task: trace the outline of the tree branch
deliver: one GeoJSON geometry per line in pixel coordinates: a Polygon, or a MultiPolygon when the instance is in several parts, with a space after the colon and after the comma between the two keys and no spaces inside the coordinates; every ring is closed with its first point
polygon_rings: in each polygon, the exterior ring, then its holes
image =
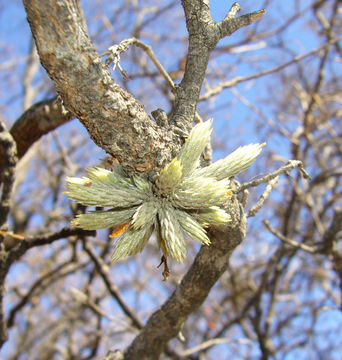
{"type": "MultiPolygon", "coordinates": [[[[1,178],[3,179],[0,208],[0,229],[7,230],[7,220],[10,208],[10,202],[12,189],[15,178],[15,168],[17,161],[17,153],[15,141],[8,131],[4,123],[0,119],[0,154],[4,165],[1,171],[1,178]]],[[[7,255],[4,242],[4,236],[0,234],[0,349],[7,340],[8,334],[6,322],[5,320],[3,299],[5,292],[5,279],[7,272],[5,263],[7,259],[7,255]]]]}
{"type": "Polygon", "coordinates": [[[269,181],[264,192],[263,193],[260,197],[256,204],[248,211],[247,218],[255,216],[258,211],[260,210],[264,203],[271,193],[273,187],[277,184],[278,180],[278,176],[269,181]]]}
{"type": "MultiPolygon", "coordinates": [[[[18,158],[21,159],[32,144],[42,137],[44,135],[54,130],[61,125],[66,123],[74,118],[73,114],[65,109],[60,98],[55,97],[37,103],[32,106],[20,116],[12,126],[10,131],[17,144],[18,158]]],[[[0,162],[0,168],[1,166],[1,160],[0,162]]]]}
{"type": "MultiPolygon", "coordinates": [[[[2,168],[1,166],[0,180],[3,179],[0,207],[0,229],[2,228],[6,230],[6,223],[10,208],[10,200],[12,188],[15,178],[15,168],[17,161],[17,150],[15,142],[12,136],[7,130],[6,126],[0,119],[0,158],[3,164],[2,168]]],[[[0,244],[2,242],[0,239],[0,244]]]]}
{"type": "Polygon", "coordinates": [[[80,237],[85,236],[95,236],[97,231],[92,231],[80,229],[81,228],[64,227],[58,231],[41,235],[35,236],[29,236],[25,237],[21,240],[18,240],[16,244],[13,248],[9,249],[7,260],[6,263],[8,269],[12,263],[20,258],[25,252],[31,248],[48,244],[51,244],[52,242],[72,236],[76,236],[80,237]]]}
{"type": "Polygon", "coordinates": [[[319,251],[315,247],[306,245],[307,244],[302,244],[295,241],[286,237],[283,235],[278,231],[271,226],[269,221],[268,220],[264,220],[263,222],[264,224],[270,232],[276,236],[283,242],[295,248],[301,249],[309,253],[316,253],[319,251]]]}
{"type": "MultiPolygon", "coordinates": [[[[30,147],[43,136],[54,130],[61,125],[73,119],[74,117],[71,112],[67,111],[62,104],[62,100],[55,97],[37,103],[32,106],[19,117],[10,129],[10,134],[15,142],[16,144],[18,161],[22,158],[30,147]]],[[[5,158],[4,156],[0,156],[0,170],[4,165],[5,158]]],[[[0,182],[2,181],[2,177],[0,174],[0,182]]],[[[2,155],[2,151],[0,148],[0,155],[2,155]]]]}
{"type": "Polygon", "coordinates": [[[255,187],[263,183],[266,183],[282,174],[287,172],[293,169],[298,167],[304,178],[311,179],[310,175],[306,172],[301,161],[297,160],[289,160],[287,164],[281,167],[277,170],[262,177],[243,184],[235,191],[237,192],[241,192],[251,187],[255,187]]]}
{"type": "Polygon", "coordinates": [[[221,34],[221,38],[226,37],[224,36],[229,36],[236,31],[242,27],[249,25],[258,20],[265,14],[266,10],[264,9],[247,14],[235,18],[236,13],[240,10],[240,6],[238,3],[234,3],[231,9],[228,13],[224,20],[218,24],[221,34]]]}
{"type": "Polygon", "coordinates": [[[209,59],[211,51],[215,48],[219,40],[230,35],[242,27],[248,25],[257,20],[264,14],[265,10],[260,11],[235,18],[236,13],[240,10],[240,5],[236,2],[231,8],[222,22],[217,23],[211,18],[209,6],[209,2],[205,0],[196,1],[186,0],[182,0],[183,7],[186,19],[186,23],[189,34],[189,45],[184,76],[179,86],[176,87],[177,98],[176,98],[174,114],[172,121],[178,126],[186,132],[191,128],[193,119],[195,115],[196,108],[209,59]]]}
{"type": "Polygon", "coordinates": [[[57,91],[60,95],[66,108],[74,114],[87,129],[90,136],[95,143],[109,154],[116,157],[129,174],[136,173],[146,173],[153,178],[155,174],[166,162],[171,160],[173,150],[178,151],[183,141],[169,129],[158,127],[145,111],[143,106],[130,94],[124,91],[119,85],[115,84],[105,65],[101,60],[88,35],[83,15],[78,1],[69,0],[59,1],[47,0],[43,2],[39,0],[23,0],[27,15],[40,57],[42,64],[54,82],[57,91]]]}

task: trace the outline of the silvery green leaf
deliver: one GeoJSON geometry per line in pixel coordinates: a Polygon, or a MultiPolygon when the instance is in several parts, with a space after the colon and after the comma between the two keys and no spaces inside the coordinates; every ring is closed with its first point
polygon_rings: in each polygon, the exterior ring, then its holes
{"type": "Polygon", "coordinates": [[[178,223],[174,208],[171,206],[165,205],[159,209],[158,214],[159,221],[160,223],[161,233],[167,254],[163,254],[165,255],[169,254],[179,262],[183,262],[186,256],[186,248],[184,238],[181,229],[180,224],[178,223]]]}
{"type": "Polygon", "coordinates": [[[137,205],[143,203],[144,197],[139,192],[122,188],[112,188],[114,187],[103,188],[95,186],[87,186],[83,184],[78,184],[69,179],[68,180],[69,182],[68,187],[69,191],[65,192],[71,199],[76,201],[84,205],[89,205],[109,207],[129,207],[137,205]]]}
{"type": "Polygon", "coordinates": [[[143,250],[152,234],[153,230],[153,225],[147,225],[139,229],[134,229],[130,226],[124,234],[120,238],[116,240],[114,252],[112,256],[112,261],[116,261],[123,257],[128,257],[126,256],[134,255],[143,250]]]}
{"type": "Polygon", "coordinates": [[[200,156],[205,147],[209,143],[212,130],[211,127],[212,123],[212,119],[205,122],[199,123],[191,130],[188,138],[177,156],[178,159],[181,160],[183,167],[183,172],[182,177],[185,178],[190,174],[198,167],[199,163],[200,156]]]}
{"type": "Polygon", "coordinates": [[[179,210],[175,210],[175,214],[178,221],[183,231],[187,234],[193,239],[200,242],[202,244],[210,245],[210,240],[202,226],[191,216],[186,212],[184,211],[179,210]]]}
{"type": "Polygon", "coordinates": [[[265,144],[251,144],[246,146],[240,147],[233,152],[225,158],[217,161],[210,165],[204,168],[195,170],[193,176],[205,176],[214,177],[218,180],[220,180],[231,177],[235,175],[248,168],[256,159],[265,144]]]}
{"type": "Polygon", "coordinates": [[[71,222],[74,226],[82,228],[86,230],[94,230],[113,227],[122,224],[129,222],[132,218],[138,207],[130,207],[132,208],[117,210],[119,209],[114,209],[106,211],[94,211],[87,214],[80,214],[71,222]]]}
{"type": "Polygon", "coordinates": [[[183,167],[181,161],[176,157],[168,164],[161,170],[156,180],[156,185],[159,190],[161,194],[166,195],[170,194],[176,186],[180,183],[182,175],[182,169],[183,167]]]}
{"type": "Polygon", "coordinates": [[[165,242],[162,236],[160,222],[159,217],[156,217],[155,220],[154,224],[155,234],[157,239],[157,243],[160,250],[161,249],[164,256],[167,256],[167,252],[165,244],[165,242]]]}
{"type": "Polygon", "coordinates": [[[188,177],[182,181],[182,182],[175,190],[172,196],[172,202],[178,207],[182,209],[201,209],[213,206],[223,206],[227,201],[229,192],[226,181],[218,181],[214,178],[206,177],[188,177]]]}
{"type": "Polygon", "coordinates": [[[126,182],[130,182],[130,179],[126,177],[123,171],[124,170],[120,171],[121,166],[119,164],[115,163],[120,168],[114,167],[114,171],[110,171],[104,168],[98,167],[91,167],[87,168],[87,176],[90,180],[94,182],[98,182],[102,184],[127,183],[126,182]]]}
{"type": "Polygon", "coordinates": [[[116,174],[101,168],[90,168],[88,174],[89,177],[78,178],[72,177],[73,178],[67,177],[67,185],[68,191],[65,192],[70,198],[84,205],[89,205],[115,207],[130,207],[140,204],[148,198],[149,194],[138,188],[129,180],[125,180],[116,174]]]}
{"type": "Polygon", "coordinates": [[[147,194],[148,194],[152,195],[152,185],[150,182],[143,178],[139,176],[135,175],[133,175],[132,180],[135,186],[140,190],[147,194]]]}
{"type": "Polygon", "coordinates": [[[137,189],[133,181],[130,177],[127,177],[123,171],[124,170],[120,171],[121,166],[118,164],[116,165],[120,167],[119,169],[114,168],[114,171],[110,171],[106,169],[98,167],[88,168],[88,178],[96,185],[100,187],[112,186],[114,185],[117,187],[123,187],[129,189],[137,189]]]}
{"type": "Polygon", "coordinates": [[[153,224],[156,215],[159,207],[159,201],[155,201],[151,201],[145,202],[141,205],[138,208],[133,217],[132,225],[133,229],[138,229],[145,226],[149,224],[153,224]]]}
{"type": "Polygon", "coordinates": [[[191,216],[199,222],[202,226],[217,225],[221,225],[226,223],[230,221],[231,219],[230,215],[224,210],[216,206],[212,206],[212,207],[206,209],[202,209],[190,211],[191,216]]]}

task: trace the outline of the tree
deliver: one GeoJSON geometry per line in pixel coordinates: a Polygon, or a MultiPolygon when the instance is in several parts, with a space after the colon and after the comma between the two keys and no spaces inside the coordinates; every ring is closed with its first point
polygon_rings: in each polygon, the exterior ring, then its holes
{"type": "MultiPolygon", "coordinates": [[[[214,22],[207,1],[182,1],[188,35],[179,42],[189,46],[181,54],[169,44],[185,35],[176,28],[164,33],[158,22],[172,22],[182,8],[174,0],[163,6],[124,2],[109,8],[104,1],[98,13],[111,15],[94,28],[94,38],[107,61],[102,60],[90,39],[79,1],[64,0],[60,2],[25,0],[24,5],[41,63],[50,77],[59,96],[55,97],[51,84],[40,76],[41,85],[34,87],[38,61],[34,45],[26,65],[24,113],[8,131],[4,121],[2,125],[2,198],[0,211],[2,227],[1,260],[1,300],[5,294],[5,279],[7,275],[7,316],[1,306],[1,342],[7,341],[7,328],[12,329],[8,357],[15,358],[24,354],[35,359],[68,358],[91,358],[104,355],[109,349],[126,348],[124,353],[109,354],[107,358],[143,359],[166,358],[214,358],[217,343],[226,343],[224,358],[284,358],[285,354],[302,350],[312,358],[326,356],[333,358],[341,346],[321,324],[321,312],[328,307],[336,312],[341,302],[341,254],[338,244],[342,224],[340,202],[341,186],[340,111],[338,106],[341,83],[336,67],[341,51],[337,35],[341,30],[339,1],[298,1],[292,9],[277,8],[282,24],[275,27],[270,18],[263,27],[263,9],[237,17],[240,6],[235,2],[222,21],[214,22]],[[139,175],[153,182],[159,172],[179,151],[195,122],[211,115],[210,101],[228,87],[250,110],[243,125],[246,132],[248,117],[256,116],[250,126],[258,131],[259,142],[267,139],[270,147],[259,170],[265,174],[245,183],[231,182],[234,192],[228,207],[232,221],[225,226],[208,228],[211,246],[198,247],[190,242],[189,256],[183,267],[172,263],[171,276],[166,285],[161,286],[156,268],[159,251],[152,241],[141,255],[113,265],[110,260],[112,246],[107,233],[84,230],[70,226],[70,219],[86,209],[62,197],[65,175],[84,174],[91,148],[86,135],[61,133],[48,141],[43,150],[37,149],[30,166],[22,163],[24,155],[37,139],[76,117],[84,126],[93,142],[120,163],[128,175],[139,175]],[[313,49],[299,56],[289,41],[287,32],[298,20],[306,27],[313,49]],[[265,78],[274,73],[272,80],[266,80],[254,104],[242,94],[237,84],[265,78]],[[246,64],[256,70],[251,76],[236,76],[227,81],[221,59],[230,60],[228,71],[232,74],[246,64]],[[170,71],[165,71],[159,56],[143,40],[147,28],[161,55],[168,48],[164,62],[170,71]],[[255,62],[248,55],[255,46],[266,58],[265,63],[255,62]],[[115,33],[127,15],[129,31],[119,39],[115,33]],[[101,41],[105,28],[119,46],[107,50],[113,41],[101,41]],[[107,71],[113,62],[121,70],[123,79],[113,82],[120,77],[107,71]],[[264,226],[259,218],[250,223],[246,239],[246,217],[252,218],[261,210],[264,226]],[[19,265],[29,264],[29,276],[24,278],[19,265]],[[233,43],[218,42],[234,33],[237,40],[233,43]],[[178,69],[170,70],[176,65],[169,60],[175,53],[178,57],[178,69]],[[119,62],[125,50],[131,63],[119,62]],[[37,92],[41,101],[29,107],[37,92]],[[267,207],[262,205],[276,186],[277,191],[267,201],[267,207]],[[149,116],[142,103],[152,111],[154,120],[149,116]],[[297,167],[299,171],[292,177],[288,172],[297,167]],[[313,178],[309,182],[303,163],[313,178]],[[298,160],[286,164],[285,157],[298,160]],[[267,182],[266,188],[254,187],[267,182]],[[248,191],[252,190],[247,209],[248,191]],[[17,158],[22,159],[15,170],[17,158]],[[172,82],[181,79],[178,86],[172,82]]],[[[232,143],[239,129],[235,123],[230,133],[232,143]]],[[[211,148],[206,148],[204,162],[210,160],[211,148]]],[[[248,135],[242,134],[239,145],[246,145],[248,135]]],[[[277,2],[266,1],[264,7],[277,6],[277,2]]],[[[338,326],[339,312],[331,327],[338,326]]]]}

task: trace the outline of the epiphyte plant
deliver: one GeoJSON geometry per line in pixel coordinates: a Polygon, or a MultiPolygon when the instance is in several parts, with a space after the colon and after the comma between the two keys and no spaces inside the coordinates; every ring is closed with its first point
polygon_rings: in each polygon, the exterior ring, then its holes
{"type": "Polygon", "coordinates": [[[231,191],[229,187],[231,177],[248,168],[260,153],[264,144],[252,144],[240,147],[225,158],[217,161],[206,167],[200,168],[200,155],[210,140],[212,119],[198,124],[191,131],[187,140],[176,157],[160,171],[154,183],[136,175],[128,177],[119,163],[114,162],[112,171],[107,170],[99,167],[89,168],[87,178],[68,177],[66,194],[73,200],[84,205],[111,208],[104,211],[92,211],[86,214],[79,214],[71,223],[76,226],[88,230],[95,230],[105,228],[114,228],[111,237],[122,236],[116,241],[114,252],[112,257],[113,261],[142,251],[154,231],[156,235],[158,246],[162,251],[165,262],[168,255],[180,262],[186,258],[186,247],[184,234],[203,244],[209,245],[210,241],[205,230],[208,226],[225,224],[231,220],[226,208],[231,191]]]}

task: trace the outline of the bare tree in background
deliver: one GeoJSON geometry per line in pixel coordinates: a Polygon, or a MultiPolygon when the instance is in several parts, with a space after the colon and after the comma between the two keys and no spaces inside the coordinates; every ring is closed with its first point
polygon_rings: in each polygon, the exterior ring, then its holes
{"type": "MultiPolygon", "coordinates": [[[[1,65],[2,91],[13,94],[2,108],[0,135],[1,196],[0,337],[6,359],[92,359],[105,356],[109,359],[283,359],[288,356],[311,359],[338,359],[342,350],[342,261],[341,236],[342,225],[341,184],[342,169],[341,76],[341,1],[291,1],[267,0],[259,4],[269,12],[243,8],[245,15],[237,16],[240,6],[235,2],[218,23],[212,19],[208,1],[160,1],[85,2],[84,8],[93,44],[78,0],[53,1],[25,0],[24,5],[34,39],[25,60],[9,60],[1,65]],[[129,174],[138,174],[153,181],[157,172],[177,154],[193,124],[211,116],[225,124],[214,134],[213,149],[223,151],[247,144],[250,133],[258,133],[257,141],[267,140],[266,155],[241,177],[228,209],[234,221],[226,226],[207,230],[213,245],[200,247],[189,241],[188,259],[181,265],[173,263],[169,281],[163,284],[157,268],[160,253],[152,240],[141,254],[115,264],[111,263],[112,244],[107,231],[84,231],[70,226],[70,220],[85,208],[70,202],[62,194],[66,175],[83,175],[86,167],[105,154],[99,148],[116,158],[129,174]],[[24,111],[17,120],[7,115],[19,96],[24,111]],[[20,61],[25,62],[24,77],[17,75],[20,61]],[[39,60],[53,82],[53,86],[39,65],[39,60]],[[87,134],[79,127],[74,117],[85,126],[87,134]],[[313,178],[309,182],[302,164],[313,178]],[[239,113],[242,103],[246,114],[239,113]]],[[[8,60],[10,47],[2,46],[2,53],[8,60]]],[[[212,149],[207,149],[205,159],[210,159],[212,149]]]]}

